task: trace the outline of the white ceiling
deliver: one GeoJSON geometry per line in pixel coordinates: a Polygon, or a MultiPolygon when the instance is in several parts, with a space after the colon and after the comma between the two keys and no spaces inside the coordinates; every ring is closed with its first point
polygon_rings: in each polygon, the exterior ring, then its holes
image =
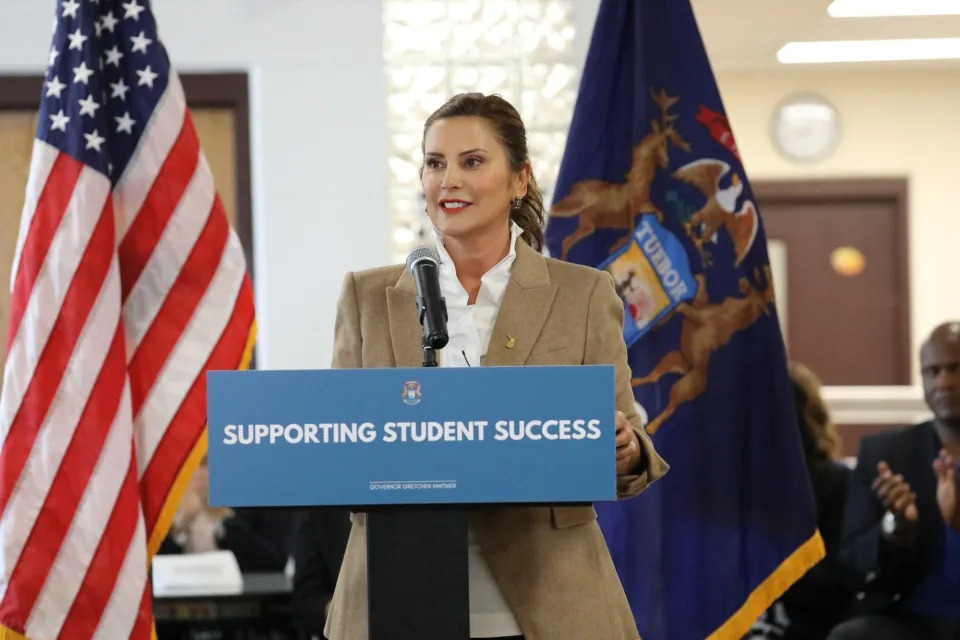
{"type": "MultiPolygon", "coordinates": [[[[831,18],[826,12],[831,0],[692,0],[700,29],[714,69],[720,71],[802,68],[825,65],[784,65],[777,62],[776,53],[788,41],[842,40],[939,37],[960,37],[960,16],[903,17],[899,18],[831,18]]],[[[865,63],[860,66],[872,68],[885,67],[901,68],[960,67],[960,60],[943,61],[865,63]]]]}

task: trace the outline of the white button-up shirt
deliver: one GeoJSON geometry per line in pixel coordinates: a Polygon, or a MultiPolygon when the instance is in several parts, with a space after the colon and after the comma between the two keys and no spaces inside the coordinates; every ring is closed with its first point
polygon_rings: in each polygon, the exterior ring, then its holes
{"type": "MultiPolygon", "coordinates": [[[[447,327],[450,340],[440,353],[439,361],[442,367],[482,366],[490,338],[516,257],[516,243],[523,230],[515,223],[511,225],[510,252],[481,278],[481,285],[474,305],[468,305],[468,294],[458,279],[455,267],[438,236],[437,249],[441,260],[439,277],[441,292],[445,299],[448,315],[447,327]]],[[[470,634],[472,638],[484,638],[521,635],[521,631],[490,572],[488,565],[472,533],[468,531],[470,622],[470,634]]]]}

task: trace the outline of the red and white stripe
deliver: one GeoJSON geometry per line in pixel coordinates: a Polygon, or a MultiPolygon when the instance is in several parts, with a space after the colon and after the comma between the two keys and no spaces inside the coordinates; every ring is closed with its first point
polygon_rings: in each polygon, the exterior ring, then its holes
{"type": "Polygon", "coordinates": [[[241,247],[216,194],[210,169],[202,154],[178,78],[174,72],[126,171],[113,190],[107,178],[40,141],[35,143],[11,282],[11,318],[0,408],[0,626],[32,638],[149,638],[152,624],[150,589],[147,579],[148,541],[162,537],[174,482],[205,427],[205,370],[240,366],[255,323],[252,292],[241,247]]]}
{"type": "Polygon", "coordinates": [[[48,176],[59,153],[57,149],[43,141],[35,139],[33,145],[31,160],[20,228],[10,275],[10,291],[14,289],[14,280],[18,271],[19,260],[29,227],[37,206],[42,188],[46,185],[48,176]]]}
{"type": "Polygon", "coordinates": [[[124,237],[130,225],[142,208],[148,194],[164,164],[170,157],[170,152],[180,133],[186,112],[186,103],[181,84],[176,73],[171,69],[166,90],[159,100],[147,130],[141,138],[142,142],[135,151],[129,163],[114,189],[114,195],[118,219],[118,238],[124,237]]]}

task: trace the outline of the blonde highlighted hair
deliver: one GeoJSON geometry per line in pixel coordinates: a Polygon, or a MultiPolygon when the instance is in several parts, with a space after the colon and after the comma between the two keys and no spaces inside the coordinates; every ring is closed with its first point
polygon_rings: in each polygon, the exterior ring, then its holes
{"type": "Polygon", "coordinates": [[[804,407],[797,407],[798,420],[801,416],[805,424],[797,425],[800,429],[805,431],[815,449],[814,453],[832,460],[838,459],[841,453],[842,441],[832,420],[828,409],[821,395],[821,383],[818,377],[806,366],[798,362],[792,361],[789,365],[789,374],[792,382],[800,388],[805,398],[804,407]]]}

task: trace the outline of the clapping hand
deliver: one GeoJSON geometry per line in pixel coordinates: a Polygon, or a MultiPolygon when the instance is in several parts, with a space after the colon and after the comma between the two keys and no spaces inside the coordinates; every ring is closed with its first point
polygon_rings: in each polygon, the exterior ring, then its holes
{"type": "Polygon", "coordinates": [[[960,511],[957,507],[958,490],[957,486],[958,478],[956,463],[952,456],[942,449],[939,456],[932,465],[937,476],[937,489],[936,493],[937,501],[944,522],[955,530],[960,532],[960,511]]]}
{"type": "Polygon", "coordinates": [[[908,532],[914,527],[918,520],[918,512],[916,504],[916,494],[900,474],[893,474],[888,464],[881,460],[878,464],[878,474],[872,485],[872,489],[887,510],[893,514],[898,524],[898,529],[908,532]]]}

